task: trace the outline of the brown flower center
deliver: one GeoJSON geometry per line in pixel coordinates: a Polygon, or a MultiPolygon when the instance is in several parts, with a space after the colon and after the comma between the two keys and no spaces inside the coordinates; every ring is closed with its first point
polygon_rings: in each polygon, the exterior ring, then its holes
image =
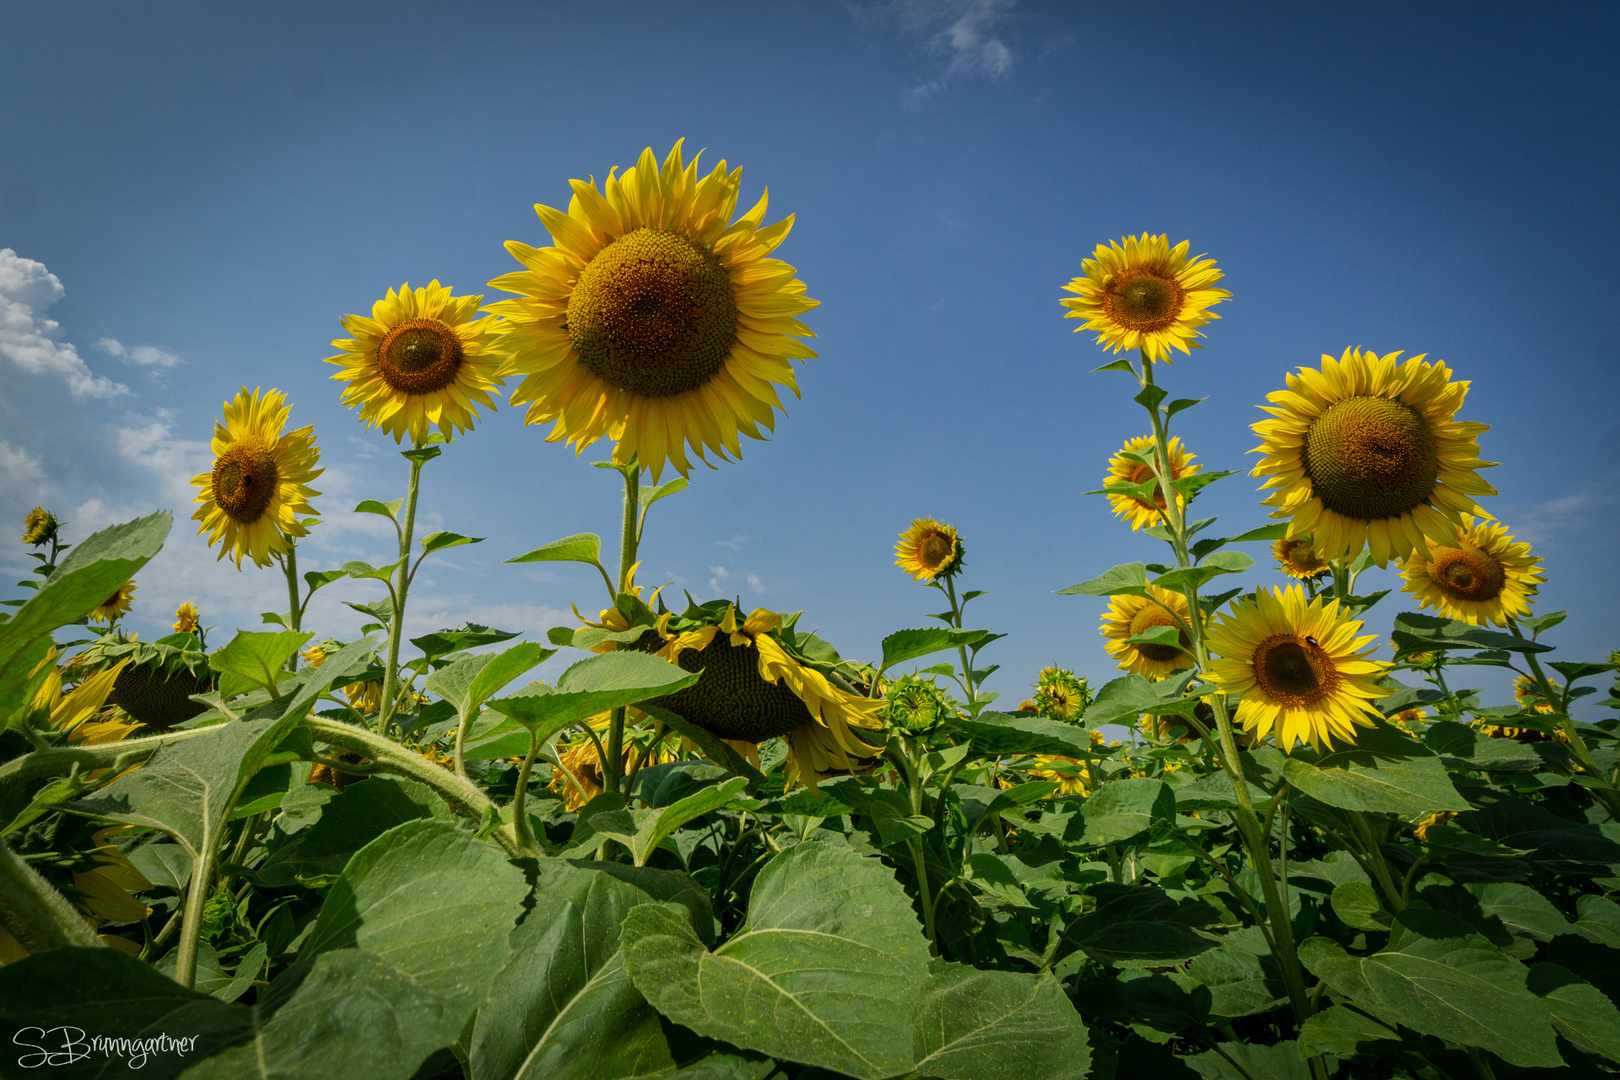
{"type": "Polygon", "coordinates": [[[1357,396],[1332,404],[1307,430],[1303,452],[1303,467],[1324,507],[1347,517],[1366,520],[1400,517],[1421,504],[1432,494],[1438,472],[1438,456],[1434,428],[1414,409],[1402,401],[1383,397],[1357,396]]]}
{"type": "MultiPolygon", "coordinates": [[[[1150,604],[1133,615],[1129,628],[1129,636],[1139,635],[1156,626],[1177,626],[1176,619],[1164,608],[1156,604],[1150,604]]],[[[1180,648],[1159,644],[1136,644],[1132,646],[1142,655],[1155,662],[1171,662],[1187,654],[1192,647],[1186,633],[1178,629],[1180,648]]]]}
{"type": "Polygon", "coordinates": [[[1505,573],[1501,564],[1490,555],[1471,545],[1460,548],[1438,548],[1432,550],[1433,557],[1430,567],[1430,577],[1446,594],[1456,599],[1468,601],[1487,601],[1498,597],[1505,584],[1505,573]]]}
{"type": "Polygon", "coordinates": [[[661,397],[676,395],[704,385],[719,371],[734,345],[738,315],[728,274],[715,255],[677,233],[643,228],[632,231],[603,248],[582,271],[568,302],[566,327],[581,362],[610,385],[642,396],[661,397]]]}
{"type": "Polygon", "coordinates": [[[651,702],[655,706],[663,707],[725,739],[757,743],[787,733],[814,719],[803,701],[781,682],[767,683],[759,671],[759,653],[753,645],[732,646],[729,635],[718,631],[705,649],[685,649],[676,660],[682,670],[703,672],[695,685],[651,702]]]}
{"type": "Polygon", "coordinates": [[[1102,304],[1105,315],[1114,323],[1128,329],[1146,333],[1164,329],[1173,324],[1182,310],[1185,294],[1180,284],[1172,277],[1156,270],[1139,268],[1127,272],[1109,281],[1103,288],[1102,304]]]}
{"type": "Polygon", "coordinates": [[[953,539],[943,533],[931,532],[922,541],[918,548],[918,560],[930,570],[938,570],[950,559],[954,546],[953,539]]]}
{"type": "Polygon", "coordinates": [[[378,363],[384,381],[395,390],[408,394],[426,394],[440,389],[454,381],[463,357],[463,343],[450,326],[437,319],[419,318],[409,320],[392,328],[384,338],[378,350],[378,363]]]}
{"type": "Polygon", "coordinates": [[[1289,567],[1302,574],[1315,575],[1326,571],[1329,567],[1328,563],[1319,556],[1310,544],[1302,541],[1283,540],[1282,545],[1282,558],[1289,567]]]}
{"type": "Polygon", "coordinates": [[[270,503],[280,477],[276,462],[269,448],[257,440],[245,440],[234,444],[221,453],[212,472],[212,490],[215,502],[227,516],[242,524],[251,524],[262,517],[270,503]]]}
{"type": "Polygon", "coordinates": [[[1254,655],[1253,670],[1260,688],[1273,700],[1286,706],[1309,706],[1330,694],[1340,680],[1331,658],[1321,646],[1295,634],[1275,635],[1261,643],[1254,655]]]}
{"type": "MultiPolygon", "coordinates": [[[[1155,483],[1152,503],[1139,497],[1132,500],[1145,507],[1155,508],[1161,511],[1167,508],[1166,500],[1162,486],[1158,485],[1151,469],[1146,464],[1136,464],[1129,477],[1130,484],[1155,483]]],[[[1171,479],[1180,478],[1181,471],[1172,463],[1171,470],[1171,479]]]]}

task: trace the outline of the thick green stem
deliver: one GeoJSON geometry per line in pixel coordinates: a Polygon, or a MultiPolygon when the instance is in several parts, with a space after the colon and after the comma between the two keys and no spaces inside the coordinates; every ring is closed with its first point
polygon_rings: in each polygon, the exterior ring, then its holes
{"type": "MultiPolygon", "coordinates": [[[[290,605],[288,628],[294,631],[301,631],[301,612],[297,574],[295,545],[289,542],[282,564],[287,579],[290,605]]],[[[288,663],[296,666],[296,655],[288,663]]]]}
{"type": "Polygon", "coordinates": [[[520,768],[511,810],[512,816],[512,826],[517,844],[522,848],[539,849],[528,822],[525,806],[526,796],[531,769],[539,749],[540,742],[531,732],[531,744],[520,768]]]}
{"type": "Polygon", "coordinates": [[[31,953],[67,946],[98,947],[103,944],[83,917],[61,893],[52,886],[0,839],[0,925],[31,953]]]}
{"type": "MultiPolygon", "coordinates": [[[[962,667],[964,688],[967,698],[967,704],[971,713],[976,716],[978,711],[976,707],[977,700],[976,686],[969,656],[965,644],[958,643],[957,650],[962,667]]],[[[964,616],[954,588],[954,575],[947,575],[945,579],[946,590],[951,606],[952,625],[957,630],[963,629],[964,616]]]]}
{"type": "MultiPolygon", "coordinates": [[[[634,459],[623,469],[624,483],[624,508],[617,589],[621,595],[629,589],[632,569],[635,565],[638,545],[638,521],[640,465],[634,459]]],[[[621,707],[611,712],[605,759],[600,762],[606,793],[620,793],[623,770],[623,742],[627,711],[621,707]]]]}
{"type": "Polygon", "coordinates": [[[180,985],[189,988],[194,986],[198,953],[206,906],[218,856],[217,841],[206,845],[195,857],[188,887],[179,940],[176,953],[176,966],[173,978],[180,985]]]}
{"type": "Polygon", "coordinates": [[[419,490],[419,478],[424,462],[421,458],[412,458],[404,520],[400,536],[398,576],[394,599],[394,609],[389,632],[389,643],[382,696],[378,711],[377,728],[378,734],[387,734],[399,689],[398,668],[398,657],[403,634],[407,595],[410,582],[410,554],[419,490]]]}
{"type": "Polygon", "coordinates": [[[143,761],[162,746],[218,732],[214,726],[177,731],[105,744],[51,747],[13,759],[0,765],[0,798],[4,797],[12,786],[48,777],[106,768],[119,772],[143,761]]]}

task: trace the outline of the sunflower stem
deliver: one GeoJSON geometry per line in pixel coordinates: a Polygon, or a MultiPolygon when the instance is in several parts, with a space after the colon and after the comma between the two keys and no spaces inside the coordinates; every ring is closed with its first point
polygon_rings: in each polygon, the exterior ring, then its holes
{"type": "MultiPolygon", "coordinates": [[[[1287,900],[1282,894],[1270,856],[1270,838],[1261,828],[1243,772],[1225,694],[1217,692],[1209,696],[1216,717],[1222,761],[1234,788],[1238,806],[1234,816],[1252,865],[1259,877],[1276,952],[1297,1021],[1303,1022],[1312,1012],[1297,954],[1287,900]]],[[[1191,567],[1184,511],[1175,489],[1171,486],[1172,472],[1164,414],[1157,405],[1147,403],[1155,443],[1154,474],[1165,502],[1164,514],[1179,568],[1191,567]]],[[[1210,664],[1196,586],[1188,585],[1183,590],[1188,606],[1188,625],[1198,670],[1206,671],[1210,664]]],[[[1139,380],[1144,390],[1154,385],[1152,359],[1142,350],[1139,380]]]]}
{"type": "MultiPolygon", "coordinates": [[[[290,540],[282,564],[287,579],[290,605],[288,628],[296,632],[301,630],[301,608],[299,598],[295,544],[290,540]]],[[[289,670],[296,670],[297,654],[288,660],[289,670]]]]}
{"type": "MultiPolygon", "coordinates": [[[[963,685],[967,698],[967,705],[972,715],[978,716],[977,696],[971,664],[965,644],[958,642],[957,649],[963,672],[963,685]]],[[[952,626],[959,630],[963,628],[964,615],[954,587],[954,573],[946,575],[945,580],[946,591],[951,605],[952,626]]]]}
{"type": "Polygon", "coordinates": [[[540,741],[531,732],[531,745],[523,760],[518,776],[511,810],[512,816],[512,827],[517,843],[521,848],[538,850],[539,846],[536,842],[528,822],[525,804],[531,769],[539,749],[540,741]]]}
{"type": "MultiPolygon", "coordinates": [[[[410,459],[410,471],[404,522],[400,538],[398,579],[389,634],[389,643],[382,695],[378,710],[377,733],[387,735],[391,723],[399,688],[398,659],[403,630],[407,595],[410,582],[409,559],[419,492],[419,477],[426,459],[419,455],[412,455],[410,459]]],[[[414,449],[419,451],[423,448],[419,443],[414,449]]]]}
{"type": "MultiPolygon", "coordinates": [[[[1607,774],[1596,763],[1567,710],[1568,705],[1567,696],[1556,693],[1534,653],[1528,651],[1523,655],[1546,702],[1558,710],[1560,729],[1583,770],[1598,780],[1608,784],[1607,774]]],[[[1603,802],[1612,819],[1620,821],[1620,794],[1609,788],[1588,788],[1592,793],[1603,802]]],[[[1524,635],[1515,619],[1507,617],[1507,626],[1521,639],[1524,635]]]]}
{"type": "MultiPolygon", "coordinates": [[[[628,590],[632,569],[636,563],[639,535],[638,525],[640,465],[633,455],[631,461],[620,469],[624,479],[624,503],[617,593],[622,594],[628,590]]],[[[622,752],[627,710],[622,707],[612,710],[605,756],[599,763],[606,793],[619,794],[623,771],[622,752]]]]}
{"type": "Polygon", "coordinates": [[[189,989],[194,987],[199,946],[205,911],[218,860],[218,846],[223,836],[206,838],[201,850],[196,854],[188,887],[176,956],[176,963],[173,978],[180,985],[189,989]]]}

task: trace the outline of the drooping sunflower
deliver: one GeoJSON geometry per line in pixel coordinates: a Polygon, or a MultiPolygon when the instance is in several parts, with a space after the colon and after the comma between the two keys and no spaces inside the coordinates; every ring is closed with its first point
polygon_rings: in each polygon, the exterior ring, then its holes
{"type": "Polygon", "coordinates": [[[1331,565],[1316,552],[1308,538],[1300,539],[1284,539],[1273,542],[1272,552],[1281,572],[1297,580],[1314,580],[1331,571],[1331,565]]]}
{"type": "Polygon", "coordinates": [[[118,586],[112,594],[89,613],[88,617],[91,622],[113,623],[112,621],[130,610],[133,596],[139,586],[131,579],[118,586]]]}
{"type": "Polygon", "coordinates": [[[199,611],[196,604],[188,601],[181,604],[176,610],[173,630],[177,633],[190,633],[195,634],[200,630],[199,611]]]}
{"type": "MultiPolygon", "coordinates": [[[[1156,440],[1150,435],[1129,439],[1119,451],[1110,458],[1108,475],[1104,479],[1104,485],[1154,483],[1153,472],[1147,465],[1124,458],[1125,453],[1152,455],[1156,440]]],[[[1116,516],[1126,521],[1133,531],[1160,523],[1167,505],[1164,491],[1157,485],[1152,501],[1127,495],[1109,494],[1107,499],[1116,516]]],[[[1199,472],[1202,466],[1191,463],[1195,455],[1185,450],[1179,437],[1172,437],[1167,443],[1172,481],[1199,472]]],[[[1185,498],[1178,492],[1176,496],[1178,506],[1185,506],[1185,498]]]]}
{"type": "Polygon", "coordinates": [[[1112,597],[1100,628],[1106,638],[1105,649],[1117,662],[1120,668],[1156,681],[1178,670],[1194,667],[1192,644],[1185,629],[1179,630],[1179,645],[1131,643],[1127,640],[1157,626],[1183,626],[1188,618],[1188,607],[1184,595],[1149,584],[1150,597],[1119,595],[1112,597]]]}
{"type": "Polygon", "coordinates": [[[1071,670],[1050,666],[1040,671],[1035,689],[1034,703],[1038,711],[1045,716],[1067,722],[1078,723],[1091,701],[1087,680],[1083,677],[1076,677],[1071,670]]]}
{"type": "Polygon", "coordinates": [[[24,545],[41,546],[50,542],[58,529],[58,522],[52,514],[41,507],[36,507],[25,515],[24,524],[25,530],[21,540],[24,545]]]}
{"type": "Polygon", "coordinates": [[[965,549],[954,527],[924,516],[914,520],[908,528],[901,533],[895,548],[896,564],[918,581],[930,581],[952,576],[964,566],[965,549]]]}
{"type": "Polygon", "coordinates": [[[1217,617],[1208,634],[1209,649],[1216,655],[1206,675],[1222,692],[1242,694],[1235,719],[1259,740],[1275,729],[1278,747],[1287,752],[1300,740],[1320,748],[1336,740],[1353,741],[1356,726],[1372,726],[1382,715],[1371,703],[1391,692],[1375,684],[1388,666],[1368,659],[1378,635],[1356,636],[1363,624],[1341,613],[1338,600],[1308,599],[1300,585],[1284,589],[1261,589],[1254,598],[1235,601],[1230,611],[1217,617]]]}
{"type": "Polygon", "coordinates": [[[433,279],[427,287],[411,288],[407,282],[374,304],[371,316],[345,315],[341,323],[354,337],[332,341],[339,354],[325,360],[343,369],[330,377],[349,383],[340,398],[345,406],[360,406],[360,420],[401,440],[408,434],[420,446],[435,425],[446,438],[475,427],[478,406],[496,409],[490,392],[505,381],[499,371],[507,356],[500,342],[500,320],[492,316],[477,318],[482,295],[454,297],[450,288],[433,279]]]}
{"type": "Polygon", "coordinates": [[[1150,360],[1171,363],[1175,347],[1190,355],[1191,348],[1200,348],[1198,327],[1220,316],[1209,310],[1232,294],[1213,285],[1224,276],[1212,258],[1188,257],[1189,241],[1170,247],[1167,235],[1144,234],[1097,246],[1093,258],[1082,261],[1083,277],[1076,277],[1063,289],[1077,295],[1059,302],[1071,310],[1063,317],[1086,320],[1076,331],[1097,330],[1098,343],[1116,352],[1140,347],[1150,360]]]}
{"type": "Polygon", "coordinates": [[[1477,520],[1465,513],[1451,543],[1443,544],[1430,540],[1407,556],[1402,565],[1403,590],[1413,594],[1424,608],[1433,608],[1446,616],[1478,625],[1483,622],[1506,626],[1508,620],[1529,617],[1529,604],[1543,578],[1539,557],[1532,555],[1529,543],[1516,543],[1501,524],[1477,520]]]}
{"type": "Polygon", "coordinates": [[[320,494],[307,485],[325,470],[316,467],[319,457],[311,425],[283,434],[290,410],[281,391],[248,391],[244,386],[234,400],[224,404],[223,422],[216,423],[211,448],[215,458],[211,471],[194,476],[190,482],[199,489],[192,519],[200,522],[198,533],[208,533],[207,545],[220,547],[219,560],[232,555],[239,570],[244,555],[260,566],[270,566],[273,556],[288,551],[292,538],[307,535],[307,526],[299,518],[313,513],[308,500],[320,494]]]}
{"type": "Polygon", "coordinates": [[[656,481],[666,462],[684,476],[691,469],[687,448],[708,465],[707,450],[724,459],[740,457],[739,432],[761,440],[760,426],[774,431],[774,409],[782,409],[776,385],[799,393],[791,361],[817,355],[798,339],[815,335],[795,317],[817,307],[791,265],[769,256],[793,228],[793,215],[764,227],[768,195],[734,222],[742,170],[727,171],[725,160],[700,177],[697,161],[685,164],[679,140],[660,166],[649,147],[621,176],[611,169],[600,192],[593,180],[575,180],[567,213],[537,204],[536,211],[555,244],[545,249],[510,241],[505,247],[526,268],[493,280],[492,287],[519,294],[487,309],[505,317],[511,357],[504,371],[524,379],[511,396],[512,404],[530,403],[527,424],[555,423],[547,441],[566,441],[580,451],[605,436],[614,441],[614,461],[624,465],[635,455],[656,481]]]}
{"type": "Polygon", "coordinates": [[[1250,474],[1267,477],[1260,490],[1272,490],[1262,503],[1276,508],[1271,517],[1290,519],[1289,539],[1310,536],[1317,555],[1323,559],[1352,558],[1366,546],[1379,567],[1423,545],[1425,536],[1443,544],[1453,543],[1461,513],[1484,514],[1473,499],[1496,492],[1476,471],[1495,464],[1479,460],[1477,438],[1489,425],[1453,419],[1471,384],[1450,381],[1451,371],[1443,362],[1425,363],[1422,355],[1400,362],[1399,351],[1382,356],[1350,347],[1338,361],[1324,354],[1320,370],[1305,368],[1287,376],[1287,390],[1271,392],[1263,409],[1275,418],[1251,425],[1263,442],[1254,452],[1265,455],[1250,474]]]}

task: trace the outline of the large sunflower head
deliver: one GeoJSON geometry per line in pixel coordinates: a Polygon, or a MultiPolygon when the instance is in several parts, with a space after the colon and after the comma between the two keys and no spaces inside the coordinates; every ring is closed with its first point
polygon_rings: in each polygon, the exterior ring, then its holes
{"type": "Polygon", "coordinates": [[[131,578],[120,585],[100,604],[88,614],[89,621],[111,624],[115,619],[130,611],[133,597],[139,586],[131,578]]]}
{"type": "Polygon", "coordinates": [[[555,244],[543,249],[512,241],[505,246],[526,268],[500,277],[490,285],[519,295],[487,309],[506,318],[506,342],[513,354],[504,371],[523,379],[511,396],[512,404],[530,403],[527,424],[555,422],[547,441],[568,441],[579,451],[605,436],[614,441],[614,461],[625,465],[634,455],[656,480],[667,462],[684,476],[691,469],[687,448],[707,464],[707,451],[723,459],[740,457],[739,432],[761,440],[760,426],[773,431],[779,384],[799,394],[791,362],[817,355],[797,339],[815,336],[797,317],[817,306],[791,265],[769,256],[793,227],[793,215],[764,227],[768,194],[734,222],[742,170],[729,170],[723,160],[705,175],[683,159],[679,140],[661,166],[649,147],[621,176],[611,169],[600,191],[593,179],[570,181],[574,193],[566,212],[537,204],[536,211],[555,244]]]}
{"type": "Polygon", "coordinates": [[[208,533],[208,546],[220,546],[219,560],[232,555],[239,569],[244,555],[260,566],[269,566],[273,556],[288,550],[293,538],[307,534],[307,523],[299,518],[313,513],[308,500],[320,494],[306,485],[325,470],[316,467],[319,457],[311,425],[283,434],[290,409],[279,390],[249,392],[244,386],[235,399],[224,404],[223,422],[216,423],[211,446],[215,459],[211,471],[194,476],[190,482],[199,489],[192,519],[200,522],[199,534],[208,533]]]}
{"type": "Polygon", "coordinates": [[[1192,645],[1185,628],[1188,617],[1187,601],[1183,595],[1149,584],[1149,596],[1119,595],[1112,597],[1100,628],[1106,639],[1105,650],[1116,659],[1120,668],[1153,680],[1162,679],[1174,671],[1194,667],[1192,645]],[[1177,627],[1179,632],[1179,645],[1134,643],[1127,640],[1159,626],[1177,627]]]}
{"type": "Polygon", "coordinates": [[[1075,676],[1071,670],[1050,666],[1039,671],[1033,702],[1037,711],[1048,717],[1071,723],[1079,723],[1091,700],[1086,678],[1075,676]]]}
{"type": "Polygon", "coordinates": [[[347,382],[341,401],[345,406],[360,406],[360,420],[401,440],[408,433],[417,446],[425,442],[432,426],[448,439],[459,431],[470,431],[476,423],[477,406],[496,408],[490,392],[505,381],[499,372],[506,353],[500,342],[500,319],[493,317],[476,318],[482,295],[454,297],[450,288],[434,280],[427,287],[412,289],[407,282],[374,304],[371,316],[345,315],[341,321],[354,338],[333,340],[332,345],[343,351],[325,361],[342,367],[332,378],[347,382]]]}
{"type": "Polygon", "coordinates": [[[1289,577],[1299,580],[1314,580],[1332,571],[1331,565],[1318,554],[1307,537],[1302,539],[1284,539],[1273,542],[1272,552],[1280,570],[1289,577]]]}
{"type": "Polygon", "coordinates": [[[900,535],[895,548],[896,564],[918,581],[930,581],[952,576],[964,566],[965,549],[954,527],[926,517],[916,519],[900,535]]]}
{"type": "Polygon", "coordinates": [[[1478,459],[1477,438],[1489,425],[1454,420],[1470,384],[1450,381],[1451,371],[1442,362],[1426,363],[1421,355],[1399,363],[1399,351],[1382,357],[1352,347],[1338,360],[1324,355],[1321,370],[1303,368],[1287,377],[1288,390],[1269,393],[1271,419],[1252,425],[1263,441],[1254,451],[1264,455],[1251,474],[1268,477],[1261,490],[1272,489],[1264,504],[1275,507],[1272,517],[1290,519],[1289,538],[1309,537],[1319,558],[1355,557],[1366,546],[1379,567],[1424,545],[1426,536],[1442,544],[1454,543],[1456,525],[1463,513],[1483,514],[1473,499],[1496,491],[1476,471],[1494,464],[1478,459]]]}
{"type": "Polygon", "coordinates": [[[692,607],[674,622],[662,620],[657,654],[686,670],[704,673],[695,685],[652,702],[728,741],[756,744],[777,735],[788,740],[788,774],[809,786],[831,774],[856,772],[882,752],[881,700],[863,698],[839,683],[837,654],[822,640],[802,641],[782,615],[758,607],[744,619],[730,603],[720,602],[692,607]],[[817,658],[813,661],[801,646],[814,647],[817,658]]]}
{"type": "Polygon", "coordinates": [[[1543,578],[1539,561],[1527,543],[1516,543],[1501,524],[1473,519],[1472,515],[1464,514],[1449,545],[1430,540],[1407,556],[1402,565],[1403,589],[1417,597],[1422,607],[1433,608],[1446,616],[1476,624],[1483,622],[1506,626],[1508,620],[1529,617],[1529,604],[1543,578]]]}
{"type": "Polygon", "coordinates": [[[42,546],[48,543],[55,537],[59,524],[55,516],[41,507],[35,507],[24,516],[24,533],[21,540],[23,544],[33,546],[42,546]]]}
{"type": "Polygon", "coordinates": [[[1370,727],[1382,714],[1369,703],[1390,693],[1376,684],[1388,666],[1368,659],[1377,635],[1356,637],[1363,624],[1341,613],[1338,600],[1307,599],[1301,586],[1261,590],[1251,599],[1241,599],[1215,621],[1206,640],[1215,657],[1205,675],[1222,691],[1242,695],[1235,719],[1259,740],[1275,729],[1279,748],[1288,751],[1299,741],[1321,748],[1336,740],[1354,741],[1356,726],[1370,727]]]}
{"type": "Polygon", "coordinates": [[[1084,276],[1075,278],[1064,289],[1077,295],[1060,301],[1070,311],[1063,317],[1086,320],[1076,331],[1097,330],[1098,343],[1116,352],[1139,347],[1150,360],[1171,362],[1174,348],[1187,353],[1202,346],[1194,339],[1204,336],[1196,328],[1219,316],[1209,310],[1232,294],[1213,285],[1223,277],[1214,260],[1202,256],[1188,258],[1189,244],[1186,240],[1171,249],[1167,235],[1144,234],[1097,246],[1093,258],[1082,262],[1084,276]]]}
{"type": "MultiPolygon", "coordinates": [[[[1152,435],[1128,439],[1121,450],[1110,458],[1108,475],[1104,478],[1104,485],[1131,484],[1154,484],[1155,492],[1152,501],[1129,495],[1109,494],[1107,499],[1115,515],[1128,522],[1133,532],[1143,527],[1160,524],[1166,507],[1165,492],[1155,482],[1152,471],[1147,465],[1125,458],[1123,454],[1152,455],[1156,443],[1152,435]]],[[[1185,450],[1179,437],[1172,437],[1167,444],[1170,460],[1171,481],[1199,472],[1202,466],[1191,463],[1195,455],[1185,450]]],[[[1185,499],[1179,492],[1175,494],[1179,505],[1185,505],[1185,499]]]]}

